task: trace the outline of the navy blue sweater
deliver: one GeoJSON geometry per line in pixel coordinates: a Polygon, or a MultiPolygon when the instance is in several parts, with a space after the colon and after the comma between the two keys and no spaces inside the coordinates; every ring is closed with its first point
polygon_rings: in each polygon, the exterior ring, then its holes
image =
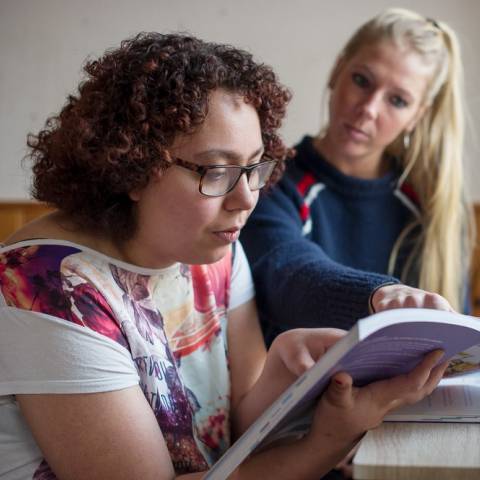
{"type": "MultiPolygon", "coordinates": [[[[289,162],[284,177],[272,190],[261,195],[259,203],[242,233],[241,240],[252,268],[262,325],[268,344],[279,332],[296,327],[328,326],[349,329],[358,318],[368,315],[368,299],[375,287],[397,279],[387,275],[388,261],[394,244],[403,228],[418,214],[413,197],[397,189],[398,173],[392,172],[379,179],[365,180],[344,175],[323,159],[314,149],[311,137],[306,137],[296,148],[297,156],[289,162]]],[[[402,251],[397,263],[401,265],[412,244],[412,239],[402,251]]]]}

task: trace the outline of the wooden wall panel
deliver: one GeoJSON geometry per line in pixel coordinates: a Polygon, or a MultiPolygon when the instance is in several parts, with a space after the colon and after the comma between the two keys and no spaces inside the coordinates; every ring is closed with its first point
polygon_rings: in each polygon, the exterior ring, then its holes
{"type": "Polygon", "coordinates": [[[28,222],[50,211],[50,208],[42,204],[34,202],[0,202],[0,242],[4,240],[15,231],[23,225],[28,222]]]}
{"type": "MultiPolygon", "coordinates": [[[[29,221],[52,210],[45,205],[33,202],[0,202],[0,242],[6,238],[16,230],[29,221]]],[[[473,259],[472,272],[472,302],[474,315],[480,316],[480,204],[475,205],[475,213],[477,229],[477,245],[473,259]]]]}

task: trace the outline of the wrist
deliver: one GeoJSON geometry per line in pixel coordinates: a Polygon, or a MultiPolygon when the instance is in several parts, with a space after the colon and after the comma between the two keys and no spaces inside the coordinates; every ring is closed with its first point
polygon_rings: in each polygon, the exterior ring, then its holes
{"type": "Polygon", "coordinates": [[[320,445],[324,446],[323,451],[325,456],[324,460],[337,464],[351,452],[365,435],[368,432],[362,432],[360,435],[356,434],[346,435],[326,434],[314,434],[311,429],[299,442],[303,442],[303,447],[306,451],[310,451],[313,457],[316,451],[318,456],[318,446],[320,445]]]}

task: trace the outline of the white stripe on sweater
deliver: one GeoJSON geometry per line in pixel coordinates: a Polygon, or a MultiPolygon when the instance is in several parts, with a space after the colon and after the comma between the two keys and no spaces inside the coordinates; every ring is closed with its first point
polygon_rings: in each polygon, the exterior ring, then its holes
{"type": "MultiPolygon", "coordinates": [[[[316,183],[311,186],[307,194],[304,198],[304,203],[308,208],[314,202],[320,192],[325,188],[325,184],[321,183],[316,183]]],[[[311,216],[310,213],[306,220],[301,233],[305,236],[309,234],[312,228],[312,223],[311,216]]]]}
{"type": "Polygon", "coordinates": [[[396,188],[393,193],[416,217],[416,218],[420,218],[421,214],[420,215],[420,211],[417,206],[413,203],[411,199],[398,188],[396,188]]]}

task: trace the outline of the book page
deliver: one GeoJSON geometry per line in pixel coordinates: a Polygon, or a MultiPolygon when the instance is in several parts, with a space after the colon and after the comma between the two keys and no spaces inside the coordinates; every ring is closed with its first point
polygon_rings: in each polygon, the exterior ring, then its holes
{"type": "Polygon", "coordinates": [[[423,422],[473,423],[480,423],[480,371],[475,372],[462,375],[444,378],[432,394],[416,404],[403,407],[394,412],[386,417],[384,421],[423,422]]]}
{"type": "Polygon", "coordinates": [[[480,345],[476,345],[466,350],[461,352],[457,354],[451,359],[445,375],[449,377],[453,376],[462,375],[467,373],[471,373],[476,371],[480,371],[480,345]]]}

